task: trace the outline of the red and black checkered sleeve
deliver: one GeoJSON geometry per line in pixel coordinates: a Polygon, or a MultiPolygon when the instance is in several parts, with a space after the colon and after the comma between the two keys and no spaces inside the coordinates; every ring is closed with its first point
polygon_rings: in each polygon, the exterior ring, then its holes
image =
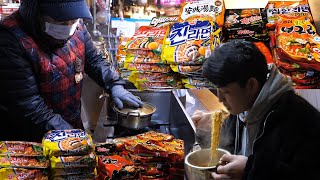
{"type": "MultiPolygon", "coordinates": [[[[0,28],[0,80],[1,84],[0,93],[0,116],[7,119],[6,126],[1,126],[5,128],[7,133],[11,129],[15,129],[15,131],[28,131],[28,128],[34,126],[38,132],[44,132],[51,129],[63,129],[72,127],[59,115],[54,113],[45,103],[39,92],[36,76],[34,70],[21,45],[15,37],[6,30],[0,28]]],[[[11,135],[16,132],[11,131],[11,135]]],[[[32,133],[36,134],[36,132],[30,132],[32,133]]]]}

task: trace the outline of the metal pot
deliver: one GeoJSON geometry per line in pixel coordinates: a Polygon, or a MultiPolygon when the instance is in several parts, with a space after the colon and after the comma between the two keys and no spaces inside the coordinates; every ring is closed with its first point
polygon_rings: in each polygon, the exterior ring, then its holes
{"type": "MultiPolygon", "coordinates": [[[[213,178],[211,174],[211,172],[215,170],[218,166],[208,166],[210,159],[211,154],[211,150],[209,149],[202,149],[195,151],[191,152],[186,156],[185,161],[185,167],[188,180],[212,180],[213,178]]],[[[223,149],[217,149],[218,151],[218,158],[214,160],[214,164],[218,164],[220,158],[225,154],[229,154],[231,153],[223,149]]]]}
{"type": "Polygon", "coordinates": [[[119,109],[114,103],[112,103],[112,107],[115,112],[116,111],[118,124],[124,127],[137,130],[142,129],[150,125],[151,119],[152,114],[156,111],[156,107],[149,103],[145,102],[144,103],[143,107],[139,108],[125,107],[123,109],[119,109]]]}

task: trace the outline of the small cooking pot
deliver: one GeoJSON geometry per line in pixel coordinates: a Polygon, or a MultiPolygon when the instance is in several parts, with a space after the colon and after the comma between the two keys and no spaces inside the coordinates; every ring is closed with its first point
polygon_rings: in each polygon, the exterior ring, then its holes
{"type": "Polygon", "coordinates": [[[137,130],[142,129],[150,125],[152,114],[156,111],[156,107],[153,105],[149,103],[145,102],[144,103],[143,107],[139,108],[127,107],[122,108],[124,109],[119,109],[112,101],[111,105],[114,111],[116,112],[117,116],[117,120],[119,125],[130,129],[134,129],[137,130]]]}
{"type": "Polygon", "coordinates": [[[189,180],[213,180],[211,173],[212,172],[216,171],[216,170],[219,161],[221,157],[225,154],[229,154],[231,153],[223,149],[218,148],[217,151],[218,151],[218,155],[217,159],[213,159],[214,163],[212,164],[217,164],[217,165],[213,166],[208,166],[209,162],[210,162],[211,150],[209,149],[202,149],[195,151],[191,152],[187,155],[185,159],[186,173],[189,180]]]}

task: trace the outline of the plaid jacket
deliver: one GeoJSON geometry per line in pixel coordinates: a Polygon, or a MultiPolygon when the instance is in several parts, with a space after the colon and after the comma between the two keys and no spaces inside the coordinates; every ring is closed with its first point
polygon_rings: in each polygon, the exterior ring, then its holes
{"type": "Polygon", "coordinates": [[[69,128],[68,121],[74,128],[83,127],[82,123],[80,119],[80,104],[81,88],[82,84],[76,84],[74,77],[75,73],[73,62],[78,58],[82,60],[82,70],[99,85],[106,90],[110,89],[115,85],[124,85],[125,83],[119,76],[111,65],[103,59],[101,54],[96,47],[93,42],[90,34],[83,23],[79,25],[77,30],[65,47],[48,54],[41,51],[36,43],[25,31],[22,27],[29,26],[23,22],[19,20],[20,16],[19,11],[0,22],[0,95],[0,120],[6,121],[6,125],[0,126],[0,140],[41,141],[42,137],[48,130],[69,128]]]}
{"type": "MultiPolygon", "coordinates": [[[[83,62],[85,58],[85,53],[84,34],[80,25],[75,33],[64,47],[55,51],[54,53],[48,54],[41,51],[38,46],[31,37],[21,30],[18,24],[18,16],[12,16],[4,20],[2,24],[6,26],[18,39],[26,50],[26,53],[37,74],[39,91],[46,104],[49,108],[53,109],[54,113],[60,114],[63,118],[65,120],[75,128],[83,128],[80,116],[81,104],[80,100],[82,81],[78,85],[75,81],[75,72],[74,61],[78,58],[83,62]]],[[[84,68],[84,63],[82,64],[82,71],[84,68]]]]}

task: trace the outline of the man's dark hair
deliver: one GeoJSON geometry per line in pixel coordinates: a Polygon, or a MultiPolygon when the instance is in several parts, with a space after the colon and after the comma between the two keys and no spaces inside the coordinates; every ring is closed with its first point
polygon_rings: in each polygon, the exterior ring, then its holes
{"type": "Polygon", "coordinates": [[[222,45],[216,48],[211,56],[207,60],[203,66],[203,76],[205,77],[215,85],[218,87],[222,87],[228,84],[233,82],[237,82],[243,88],[250,77],[255,77],[260,84],[260,88],[263,86],[267,78],[268,70],[267,64],[266,60],[264,56],[256,46],[252,43],[247,41],[241,40],[233,40],[222,45]]]}

